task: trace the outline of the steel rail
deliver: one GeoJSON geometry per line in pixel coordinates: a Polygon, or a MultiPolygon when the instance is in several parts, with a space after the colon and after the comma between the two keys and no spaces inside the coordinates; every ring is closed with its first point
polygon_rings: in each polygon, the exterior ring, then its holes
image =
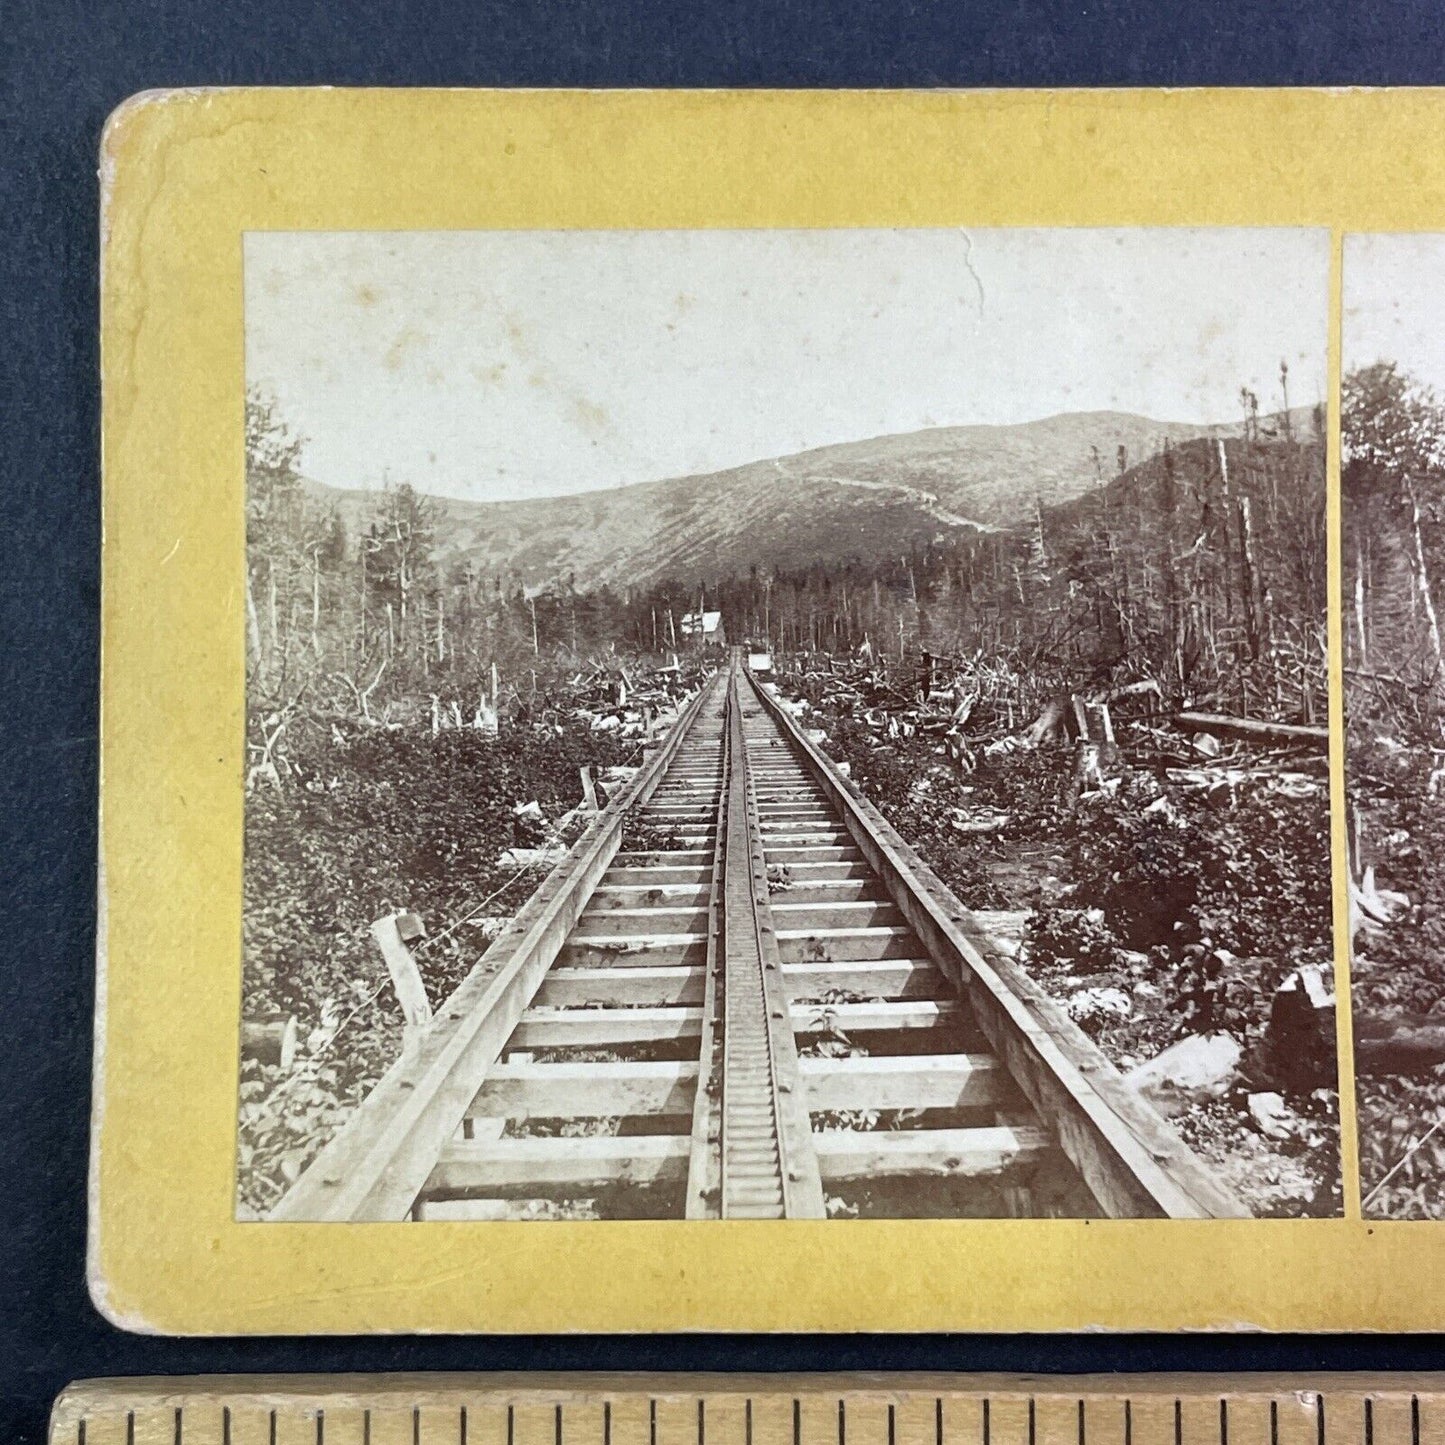
{"type": "Polygon", "coordinates": [[[779,699],[749,676],[748,685],[835,807],[859,849],[929,953],[966,1000],[991,1047],[1109,1217],[1227,1218],[1249,1216],[1249,1210],[1217,1181],[1163,1119],[1128,1086],[1111,1063],[1038,984],[1027,976],[886,820],[800,728],[779,699]]]}
{"type": "Polygon", "coordinates": [[[539,988],[619,846],[629,812],[645,803],[656,789],[708,699],[727,681],[721,672],[706,682],[687,704],[663,744],[628,785],[614,797],[438,1011],[436,1021],[414,1054],[400,1058],[267,1216],[280,1222],[379,1221],[406,1219],[448,1141],[455,1135],[503,1047],[539,988]]]}

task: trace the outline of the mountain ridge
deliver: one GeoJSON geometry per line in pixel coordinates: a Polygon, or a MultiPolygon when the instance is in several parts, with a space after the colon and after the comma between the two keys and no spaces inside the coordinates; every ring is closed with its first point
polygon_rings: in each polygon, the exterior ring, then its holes
{"type": "MultiPolygon", "coordinates": [[[[691,582],[780,566],[902,550],[958,529],[990,530],[1019,524],[1037,507],[1048,508],[1083,494],[1162,448],[1196,438],[1238,436],[1244,424],[1167,423],[1125,412],[1059,413],[1027,423],[929,428],[838,443],[728,468],[560,496],[480,502],[431,494],[438,554],[445,569],[465,563],[533,588],[571,580],[581,587],[626,587],[670,577],[691,582]]],[[[379,492],[306,482],[313,498],[338,508],[350,533],[361,530],[379,492]]],[[[1290,416],[1303,435],[1310,411],[1297,408],[1290,416]]],[[[1261,418],[1261,429],[1279,425],[1278,418],[1261,418]]]]}

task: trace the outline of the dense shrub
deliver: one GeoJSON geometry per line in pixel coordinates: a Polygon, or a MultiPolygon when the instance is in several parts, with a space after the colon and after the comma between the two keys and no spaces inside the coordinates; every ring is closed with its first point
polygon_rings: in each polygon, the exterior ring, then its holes
{"type": "Polygon", "coordinates": [[[541,881],[499,861],[502,850],[538,841],[512,814],[515,804],[536,799],[553,822],[581,801],[580,766],[624,761],[624,745],[579,726],[512,727],[496,737],[473,731],[368,730],[346,739],[319,728],[302,728],[289,738],[281,789],[259,783],[246,798],[242,1017],[251,1020],[272,1013],[293,1014],[309,1046],[292,1074],[247,1062],[241,1082],[239,1193],[244,1208],[265,1211],[394,1060],[399,1044],[401,1019],[368,928],[380,915],[403,906],[421,914],[434,940],[415,950],[433,1004],[447,997],[488,945],[480,918],[440,935],[460,917],[511,914],[541,881]]]}
{"type": "Polygon", "coordinates": [[[1419,1013],[1445,1010],[1445,873],[1437,862],[1445,853],[1445,798],[1430,790],[1431,755],[1388,750],[1352,735],[1350,749],[1352,776],[1361,780],[1353,805],[1365,832],[1359,863],[1374,866],[1378,887],[1403,894],[1408,901],[1386,929],[1363,932],[1357,942],[1354,997],[1357,1008],[1364,1012],[1396,1010],[1419,1013]]]}
{"type": "MultiPolygon", "coordinates": [[[[1437,862],[1445,853],[1445,799],[1431,789],[1432,757],[1421,749],[1391,749],[1353,730],[1350,739],[1352,803],[1362,833],[1358,867],[1374,866],[1377,887],[1405,896],[1385,928],[1366,928],[1357,935],[1352,966],[1352,997],[1356,1019],[1397,1013],[1445,1015],[1445,876],[1437,862]]],[[[1445,1219],[1445,1070],[1436,1069],[1417,1076],[1363,1077],[1357,1083],[1361,1180],[1369,1217],[1445,1219]]]]}
{"type": "Polygon", "coordinates": [[[1387,1078],[1361,1078],[1357,1086],[1361,1184],[1365,1215],[1370,1218],[1445,1219],[1445,1081],[1436,1076],[1417,1078],[1394,1076],[1387,1078]]]}
{"type": "Polygon", "coordinates": [[[1262,955],[1299,962],[1331,957],[1332,900],[1328,804],[1323,788],[1298,798],[1263,782],[1241,790],[1235,805],[1220,808],[1198,793],[1180,793],[1159,807],[1154,794],[1126,786],[1113,795],[1100,794],[1087,801],[1071,840],[1073,893],[1103,911],[1122,944],[1133,949],[1206,943],[1240,955],[1262,955]]]}
{"type": "Polygon", "coordinates": [[[1037,909],[1029,916],[1024,935],[1029,961],[1043,968],[1062,966],[1081,973],[1112,969],[1118,965],[1120,949],[1116,935],[1100,911],[1073,907],[1045,906],[1037,909]]]}

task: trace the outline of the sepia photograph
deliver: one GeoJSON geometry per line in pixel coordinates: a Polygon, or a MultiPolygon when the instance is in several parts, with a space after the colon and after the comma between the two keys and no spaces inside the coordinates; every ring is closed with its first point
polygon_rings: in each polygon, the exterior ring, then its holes
{"type": "MultiPolygon", "coordinates": [[[[250,232],[244,239],[246,542],[246,767],[235,1215],[244,1221],[1328,1217],[1341,1214],[1329,779],[1326,478],[1329,233],[1292,229],[250,232]]],[[[1445,267],[1439,238],[1368,238],[1347,247],[1343,511],[1355,993],[1362,1159],[1368,1214],[1445,1215],[1444,943],[1429,921],[1445,751],[1435,579],[1445,547],[1445,315],[1415,302],[1421,276],[1445,267]]]]}
{"type": "Polygon", "coordinates": [[[1351,992],[1363,1213],[1377,1219],[1445,1219],[1445,936],[1439,925],[1445,834],[1445,685],[1440,618],[1445,550],[1445,236],[1372,234],[1346,236],[1343,268],[1342,511],[1343,650],[1350,861],[1351,992]]]}

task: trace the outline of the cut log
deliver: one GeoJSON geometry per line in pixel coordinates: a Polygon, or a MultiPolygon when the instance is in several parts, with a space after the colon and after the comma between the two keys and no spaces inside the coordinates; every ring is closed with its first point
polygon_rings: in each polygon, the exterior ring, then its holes
{"type": "Polygon", "coordinates": [[[262,1019],[243,1022],[241,1032],[242,1058],[251,1058],[264,1065],[279,1066],[284,1070],[289,1070],[293,1064],[298,1045],[299,1027],[295,1015],[275,1014],[262,1019]]]}
{"type": "Polygon", "coordinates": [[[1277,723],[1210,713],[1186,711],[1175,715],[1174,721],[1181,729],[1191,732],[1204,732],[1276,745],[1328,747],[1329,729],[1323,726],[1277,723]]]}
{"type": "Polygon", "coordinates": [[[1394,1014],[1380,1017],[1360,1015],[1354,1019],[1356,1073],[1364,1075],[1402,1075],[1427,1072],[1445,1063],[1445,1015],[1394,1014]]]}
{"type": "Polygon", "coordinates": [[[1306,965],[1290,974],[1273,995],[1262,1051],[1267,1071],[1274,1081],[1296,1092],[1306,1092],[1319,1087],[1332,1087],[1337,1077],[1336,1048],[1336,998],[1321,966],[1306,965]]]}

